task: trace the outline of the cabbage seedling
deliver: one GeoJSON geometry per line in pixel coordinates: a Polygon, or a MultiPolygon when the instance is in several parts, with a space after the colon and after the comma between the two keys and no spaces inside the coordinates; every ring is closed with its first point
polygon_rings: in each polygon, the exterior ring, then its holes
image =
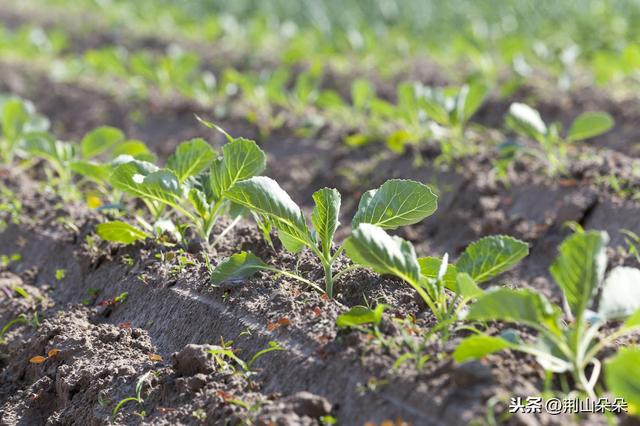
{"type": "MultiPolygon", "coordinates": [[[[423,86],[419,84],[414,85],[414,98],[413,102],[418,110],[422,110],[437,125],[433,131],[434,137],[441,139],[440,145],[442,150],[441,159],[448,162],[469,152],[470,147],[468,141],[465,140],[465,130],[469,121],[483,103],[489,92],[489,86],[479,82],[473,82],[459,87],[433,88],[423,86]]],[[[405,93],[403,98],[407,98],[409,94],[405,93]]],[[[412,103],[405,100],[404,104],[412,103]]]]}
{"type": "Polygon", "coordinates": [[[538,143],[537,149],[528,149],[523,152],[533,156],[544,162],[547,166],[548,174],[552,176],[566,172],[567,158],[567,152],[571,144],[603,134],[613,127],[615,120],[606,112],[586,112],[577,117],[572,123],[564,137],[561,136],[562,129],[560,123],[554,123],[547,125],[542,119],[538,111],[525,104],[519,103],[512,103],[506,119],[506,125],[521,136],[531,138],[538,143]]]}
{"type": "MultiPolygon", "coordinates": [[[[237,204],[245,207],[266,220],[278,231],[279,238],[285,248],[292,253],[297,253],[305,247],[311,250],[318,258],[324,269],[325,291],[330,298],[334,295],[334,281],[347,270],[340,271],[334,278],[332,267],[336,259],[345,248],[344,244],[333,251],[334,235],[339,225],[339,212],[342,198],[336,189],[324,188],[312,194],[315,204],[311,218],[313,229],[309,227],[300,208],[276,182],[268,177],[259,176],[239,182],[225,193],[226,197],[237,204]]],[[[394,179],[386,182],[378,189],[366,192],[361,198],[358,209],[352,220],[352,227],[356,228],[362,224],[373,224],[382,229],[392,229],[417,223],[430,215],[436,210],[437,197],[428,186],[415,181],[394,179]]],[[[212,273],[212,283],[217,284],[228,279],[246,278],[261,269],[273,269],[254,256],[247,253],[242,253],[223,261],[212,273]]],[[[308,284],[309,280],[299,277],[308,284]]]]}
{"type": "Polygon", "coordinates": [[[49,181],[56,185],[61,196],[66,199],[78,194],[78,187],[82,185],[84,181],[74,182],[74,176],[79,175],[85,181],[97,186],[104,193],[108,193],[107,189],[109,176],[116,163],[133,159],[150,160],[153,156],[143,142],[126,140],[124,134],[118,129],[107,126],[101,126],[87,133],[78,144],[56,140],[53,135],[46,133],[35,133],[25,136],[25,148],[27,152],[46,161],[49,167],[46,171],[49,176],[49,181]],[[108,155],[110,162],[103,163],[96,161],[97,157],[108,155]]]}
{"type": "MultiPolygon", "coordinates": [[[[249,178],[263,171],[266,163],[266,156],[254,141],[241,138],[234,139],[227,135],[229,142],[222,147],[222,152],[218,157],[210,145],[202,139],[194,139],[180,144],[173,155],[169,158],[165,168],[160,168],[151,163],[140,161],[131,161],[117,166],[110,179],[112,187],[143,200],[157,221],[168,208],[180,214],[187,219],[187,225],[193,227],[204,243],[208,245],[211,233],[218,218],[227,213],[234,214],[239,218],[239,208],[233,208],[232,201],[226,194],[238,182],[249,178]]],[[[122,222],[104,223],[98,231],[103,238],[113,241],[128,243],[147,237],[146,233],[122,222]]],[[[236,218],[230,226],[236,225],[236,218]]]]}
{"type": "Polygon", "coordinates": [[[447,254],[441,259],[430,257],[418,258],[411,243],[396,236],[390,236],[382,229],[374,225],[364,223],[360,225],[345,242],[347,256],[358,265],[368,267],[377,273],[396,276],[410,285],[419,295],[439,322],[438,327],[444,330],[446,336],[448,326],[459,318],[469,302],[481,296],[484,292],[477,284],[490,280],[513,267],[528,254],[528,247],[526,243],[507,236],[492,236],[483,238],[469,245],[465,250],[455,265],[449,264],[447,254]]]}
{"type": "Polygon", "coordinates": [[[578,385],[592,398],[596,397],[594,389],[599,377],[601,366],[597,356],[604,348],[616,339],[640,328],[640,292],[637,284],[640,280],[640,270],[627,267],[615,267],[605,279],[607,234],[599,231],[583,231],[574,234],[566,239],[559,248],[560,252],[550,268],[551,275],[564,294],[565,318],[563,322],[561,308],[551,303],[539,292],[528,289],[517,290],[504,288],[488,291],[471,306],[466,319],[473,321],[497,321],[519,324],[535,330],[538,334],[536,341],[531,343],[522,341],[515,330],[507,330],[499,336],[479,334],[464,339],[452,354],[458,362],[482,357],[490,353],[505,349],[509,349],[532,354],[545,370],[555,373],[570,373],[578,385]],[[618,330],[598,340],[598,332],[608,321],[627,319],[618,330]],[[600,287],[602,289],[597,311],[589,310],[600,287]],[[589,364],[593,367],[589,379],[585,371],[589,364]]]}
{"type": "Polygon", "coordinates": [[[10,164],[13,160],[16,153],[24,147],[25,139],[37,135],[46,135],[50,124],[48,119],[36,113],[32,103],[19,98],[0,98],[0,155],[4,164],[10,164]]]}

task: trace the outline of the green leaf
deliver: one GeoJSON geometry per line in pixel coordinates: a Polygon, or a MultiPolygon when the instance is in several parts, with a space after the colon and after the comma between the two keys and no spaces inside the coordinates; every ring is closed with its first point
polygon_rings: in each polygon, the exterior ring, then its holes
{"type": "Polygon", "coordinates": [[[121,155],[127,155],[137,160],[148,161],[152,162],[156,158],[153,154],[149,149],[144,142],[136,140],[129,140],[114,147],[112,151],[112,157],[114,158],[121,155]]]}
{"type": "Polygon", "coordinates": [[[116,167],[111,177],[111,183],[113,187],[134,196],[159,202],[170,205],[179,205],[182,198],[182,191],[177,176],[171,171],[166,169],[154,170],[156,167],[148,163],[137,161],[132,161],[116,167]]]}
{"type": "Polygon", "coordinates": [[[119,143],[124,141],[125,138],[123,133],[118,129],[107,126],[102,126],[91,131],[84,136],[80,144],[81,148],[81,154],[83,159],[87,159],[92,158],[112,148],[119,143]]]}
{"type": "MultiPolygon", "coordinates": [[[[442,89],[431,89],[427,88],[425,93],[420,97],[418,99],[418,104],[427,114],[430,119],[443,126],[448,126],[452,124],[450,115],[447,106],[454,102],[448,102],[447,97],[442,89]]],[[[449,101],[453,101],[450,98],[449,101]]]]}
{"type": "Polygon", "coordinates": [[[365,79],[357,79],[352,82],[351,88],[351,96],[353,105],[356,110],[364,110],[367,106],[370,100],[375,96],[375,92],[373,87],[369,81],[365,79]]]}
{"type": "Polygon", "coordinates": [[[470,244],[461,255],[456,265],[459,272],[463,272],[469,274],[477,283],[481,283],[493,278],[498,275],[503,273],[513,267],[521,260],[528,255],[528,244],[508,236],[493,236],[485,237],[470,244]]]}
{"type": "Polygon", "coordinates": [[[509,109],[507,117],[507,124],[518,133],[523,134],[539,141],[543,140],[547,133],[547,126],[543,121],[538,111],[525,104],[519,103],[512,103],[509,109]]]}
{"type": "Polygon", "coordinates": [[[52,161],[60,163],[61,161],[61,154],[58,149],[55,138],[51,134],[39,132],[37,133],[31,133],[25,136],[25,149],[29,152],[39,157],[52,161]]]}
{"type": "Polygon", "coordinates": [[[626,330],[631,329],[640,328],[640,309],[638,309],[627,318],[622,327],[622,329],[626,330]]]}
{"type": "Polygon", "coordinates": [[[2,106],[2,111],[0,123],[2,127],[2,134],[9,140],[15,140],[22,132],[29,118],[29,113],[26,105],[24,101],[20,99],[8,99],[2,106]]]}
{"type": "Polygon", "coordinates": [[[152,237],[145,232],[127,223],[120,221],[112,221],[99,224],[96,228],[96,232],[103,240],[126,244],[130,244],[136,241],[152,237]]]}
{"type": "Polygon", "coordinates": [[[102,184],[108,182],[111,174],[111,168],[109,164],[98,163],[86,160],[79,160],[71,163],[70,168],[76,173],[99,184],[102,184]]]}
{"type": "Polygon", "coordinates": [[[285,239],[290,243],[284,245],[288,249],[305,246],[314,246],[315,243],[308,229],[301,209],[279,185],[272,179],[262,176],[258,176],[245,180],[239,181],[225,193],[227,198],[233,202],[246,207],[258,214],[267,216],[280,233],[281,240],[285,239]]]}
{"type": "Polygon", "coordinates": [[[352,221],[352,228],[357,228],[360,223],[369,223],[385,229],[395,229],[399,227],[417,223],[434,213],[437,208],[437,197],[427,185],[411,180],[393,179],[385,182],[379,189],[367,191],[361,198],[357,211],[352,221]]]}
{"type": "Polygon", "coordinates": [[[629,412],[637,415],[640,409],[640,347],[633,347],[621,348],[617,354],[612,358],[606,361],[605,366],[605,382],[608,388],[616,398],[623,398],[628,405],[629,412]]]}
{"type": "Polygon", "coordinates": [[[599,311],[600,315],[607,319],[622,319],[640,309],[640,270],[635,268],[619,266],[610,271],[603,285],[599,306],[599,311]]]}
{"type": "Polygon", "coordinates": [[[173,171],[182,183],[189,177],[197,175],[211,164],[215,157],[215,152],[211,146],[203,139],[198,138],[183,142],[177,147],[174,154],[170,156],[167,162],[167,168],[173,171]]]}
{"type": "Polygon", "coordinates": [[[485,293],[481,288],[480,289],[472,277],[466,273],[458,273],[456,277],[455,287],[451,289],[455,294],[467,299],[474,299],[479,297],[485,293]]]}
{"type": "MultiPolygon", "coordinates": [[[[422,257],[418,259],[418,263],[420,266],[420,274],[424,279],[431,280],[436,280],[438,277],[438,273],[442,264],[442,260],[436,257],[426,256],[428,257],[422,257]]],[[[447,269],[443,277],[444,286],[450,290],[455,291],[457,284],[457,278],[458,272],[455,264],[447,263],[447,269]]]]}
{"type": "Polygon", "coordinates": [[[420,277],[420,267],[413,246],[401,238],[387,234],[382,228],[364,222],[358,226],[344,244],[346,254],[356,264],[370,268],[377,273],[394,275],[414,285],[418,284],[420,277]]]}
{"type": "Polygon", "coordinates": [[[234,280],[242,280],[247,278],[259,271],[268,267],[269,266],[258,257],[249,252],[243,251],[244,252],[237,253],[223,260],[213,271],[211,277],[211,281],[215,286],[225,281],[234,280]]]}
{"type": "Polygon", "coordinates": [[[385,304],[379,304],[373,309],[363,306],[355,306],[344,313],[339,315],[336,320],[336,325],[341,328],[360,326],[360,325],[369,324],[379,325],[382,319],[382,316],[385,309],[385,304]]]}
{"type": "Polygon", "coordinates": [[[554,261],[550,269],[551,274],[558,285],[562,290],[574,316],[581,317],[586,309],[590,306],[593,297],[603,278],[606,267],[606,247],[608,240],[608,236],[605,232],[595,231],[589,231],[581,233],[576,233],[567,238],[559,247],[559,254],[554,261]]]}
{"type": "Polygon", "coordinates": [[[266,155],[257,145],[254,141],[242,138],[238,138],[227,144],[222,147],[223,153],[222,159],[218,159],[212,164],[211,173],[211,188],[215,197],[219,198],[237,182],[248,179],[262,172],[266,166],[266,155]]]}
{"type": "Polygon", "coordinates": [[[500,337],[495,337],[483,334],[479,334],[468,337],[462,340],[453,353],[453,357],[456,362],[461,363],[470,360],[479,359],[487,355],[513,346],[513,344],[506,340],[500,337]]]}
{"type": "Polygon", "coordinates": [[[340,193],[335,189],[324,188],[312,194],[315,204],[312,214],[311,221],[318,235],[322,245],[323,253],[330,254],[330,250],[335,232],[339,224],[338,220],[341,201],[340,193]]]}
{"type": "Polygon", "coordinates": [[[515,290],[506,288],[499,288],[484,293],[471,307],[467,316],[467,320],[492,321],[503,321],[523,324],[535,328],[543,326],[556,334],[560,334],[560,311],[538,292],[528,289],[515,290]]]}
{"type": "Polygon", "coordinates": [[[603,112],[586,112],[577,117],[572,123],[567,136],[570,139],[574,141],[587,139],[604,133],[611,129],[614,125],[614,119],[610,114],[603,112]]]}
{"type": "Polygon", "coordinates": [[[461,122],[466,122],[473,116],[483,103],[489,92],[489,86],[480,82],[475,82],[466,86],[464,97],[464,101],[462,104],[462,108],[463,112],[462,117],[459,117],[461,122]]]}

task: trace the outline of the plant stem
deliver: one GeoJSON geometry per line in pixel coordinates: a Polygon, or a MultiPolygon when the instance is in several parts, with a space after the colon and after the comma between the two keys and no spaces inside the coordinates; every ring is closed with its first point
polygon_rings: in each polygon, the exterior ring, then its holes
{"type": "Polygon", "coordinates": [[[325,289],[328,297],[331,299],[333,298],[333,277],[331,267],[331,263],[325,261],[324,260],[323,265],[325,276],[325,289]]]}

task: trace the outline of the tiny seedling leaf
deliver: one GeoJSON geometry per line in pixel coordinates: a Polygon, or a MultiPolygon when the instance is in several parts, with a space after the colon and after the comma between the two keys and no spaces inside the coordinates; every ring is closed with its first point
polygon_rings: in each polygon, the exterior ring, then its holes
{"type": "Polygon", "coordinates": [[[385,304],[378,304],[374,309],[364,306],[355,306],[350,309],[347,312],[340,314],[336,320],[336,325],[341,328],[352,327],[368,324],[373,324],[377,326],[379,325],[385,308],[385,304]]]}
{"type": "Polygon", "coordinates": [[[509,126],[519,133],[534,138],[532,139],[543,140],[547,133],[547,126],[543,121],[538,111],[525,104],[519,103],[512,103],[509,109],[507,117],[507,122],[509,126]]]}
{"type": "Polygon", "coordinates": [[[500,337],[497,337],[481,334],[468,337],[462,340],[453,353],[453,357],[456,362],[461,363],[469,360],[482,358],[487,355],[514,346],[510,342],[500,337]]]}
{"type": "Polygon", "coordinates": [[[341,197],[339,192],[335,189],[324,188],[312,194],[315,204],[312,214],[311,221],[319,237],[324,253],[329,255],[334,235],[339,223],[338,219],[341,202],[341,197]]]}
{"type": "Polygon", "coordinates": [[[107,151],[125,140],[124,134],[120,130],[113,127],[103,126],[95,129],[86,134],[81,141],[80,145],[81,149],[81,154],[83,159],[89,159],[107,151]]]}
{"type": "Polygon", "coordinates": [[[97,225],[96,232],[103,240],[126,244],[130,244],[136,241],[152,237],[145,232],[127,223],[120,221],[110,221],[97,225]]]}
{"type": "Polygon", "coordinates": [[[514,238],[507,236],[489,236],[474,242],[467,247],[456,264],[458,272],[463,272],[469,274],[477,283],[481,283],[493,278],[514,266],[522,259],[527,256],[529,251],[527,244],[514,238]]]}
{"type": "Polygon", "coordinates": [[[562,290],[572,313],[579,318],[588,307],[599,285],[603,278],[607,262],[605,253],[608,236],[605,232],[595,231],[589,231],[581,233],[576,233],[568,237],[560,246],[558,255],[550,268],[551,275],[562,290]]]}
{"type": "Polygon", "coordinates": [[[260,270],[264,269],[269,266],[259,258],[251,253],[246,251],[244,252],[237,253],[223,260],[214,270],[211,275],[211,281],[215,286],[225,281],[234,280],[242,280],[252,275],[260,270]]]}
{"type": "Polygon", "coordinates": [[[352,221],[352,227],[356,229],[360,223],[367,223],[375,225],[383,229],[395,229],[401,226],[411,225],[419,222],[434,213],[437,208],[437,197],[428,186],[415,181],[398,179],[393,179],[385,182],[379,189],[367,191],[361,198],[357,211],[352,221]]]}
{"type": "Polygon", "coordinates": [[[611,129],[614,124],[614,120],[610,114],[603,112],[586,112],[577,117],[572,123],[567,136],[570,139],[574,141],[582,140],[597,136],[611,129]]]}

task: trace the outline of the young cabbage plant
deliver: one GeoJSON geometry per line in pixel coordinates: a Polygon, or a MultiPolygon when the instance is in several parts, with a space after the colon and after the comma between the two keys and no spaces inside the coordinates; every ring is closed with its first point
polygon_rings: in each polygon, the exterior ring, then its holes
{"type": "Polygon", "coordinates": [[[457,362],[480,358],[495,351],[509,349],[532,354],[544,369],[552,373],[570,373],[578,386],[591,398],[595,398],[595,387],[600,373],[601,365],[596,355],[615,340],[640,328],[640,270],[627,267],[615,267],[605,279],[607,234],[599,231],[579,231],[566,239],[559,248],[559,254],[550,268],[551,275],[564,294],[565,319],[562,318],[562,308],[551,303],[539,292],[529,289],[514,289],[502,288],[487,292],[470,307],[466,321],[498,321],[526,326],[537,332],[537,339],[533,342],[522,341],[515,330],[508,329],[498,336],[492,336],[480,333],[464,339],[452,354],[457,362]],[[606,323],[626,319],[618,330],[601,338],[597,337],[606,323]],[[600,287],[601,293],[597,311],[589,310],[600,287]],[[587,366],[592,366],[589,379],[586,372],[587,366]]]}
{"type": "Polygon", "coordinates": [[[112,160],[116,163],[132,159],[148,160],[154,157],[143,142],[131,140],[126,140],[124,134],[118,129],[107,126],[101,126],[87,133],[78,144],[56,140],[53,135],[46,133],[38,133],[25,136],[25,149],[34,156],[44,159],[49,167],[45,171],[48,175],[48,179],[58,190],[63,198],[67,199],[79,194],[78,188],[82,187],[86,182],[90,182],[103,194],[108,194],[108,179],[113,167],[112,160]],[[103,163],[96,160],[106,156],[107,161],[103,163]],[[78,182],[74,181],[77,175],[83,178],[78,182]]]}
{"type": "MultiPolygon", "coordinates": [[[[239,205],[243,206],[270,223],[278,232],[278,236],[284,247],[292,253],[298,253],[304,248],[311,250],[318,258],[324,269],[325,293],[332,298],[334,294],[334,281],[348,270],[341,270],[334,278],[333,269],[334,262],[346,247],[346,243],[333,250],[334,236],[339,224],[339,215],[341,200],[339,192],[334,189],[324,188],[313,194],[315,205],[311,218],[312,229],[309,227],[300,208],[276,182],[268,177],[258,176],[237,183],[225,193],[227,198],[239,205]]],[[[409,180],[394,179],[385,182],[380,188],[366,192],[362,197],[352,223],[354,229],[363,224],[373,224],[382,229],[392,229],[417,223],[433,213],[437,206],[437,197],[428,186],[409,180]]],[[[261,269],[275,270],[250,253],[240,253],[221,262],[212,274],[212,283],[217,284],[225,280],[246,278],[261,269]]],[[[305,278],[295,276],[318,290],[319,287],[305,278]]]]}
{"type": "MultiPolygon", "coordinates": [[[[160,168],[150,163],[141,161],[131,161],[117,166],[110,179],[113,187],[142,200],[148,207],[156,222],[161,219],[167,209],[178,213],[187,219],[187,226],[193,227],[205,245],[208,245],[213,228],[219,218],[226,214],[234,215],[235,219],[219,238],[237,223],[242,210],[233,204],[227,193],[236,183],[252,177],[264,170],[266,163],[266,156],[254,141],[242,138],[232,138],[227,135],[229,142],[222,147],[222,152],[219,156],[204,139],[195,139],[184,142],[177,147],[175,153],[169,158],[165,168],[160,168]]],[[[103,224],[99,231],[103,238],[116,242],[129,243],[149,236],[143,231],[138,233],[135,227],[125,226],[122,222],[116,221],[103,224]]]]}
{"type": "Polygon", "coordinates": [[[508,236],[491,236],[483,238],[469,245],[462,254],[456,264],[449,264],[447,255],[442,259],[431,257],[418,258],[411,243],[396,236],[391,236],[377,226],[365,223],[360,225],[345,242],[345,253],[355,264],[371,268],[375,272],[386,275],[394,275],[409,284],[420,296],[439,323],[437,331],[442,330],[447,337],[449,326],[459,319],[469,303],[484,293],[478,285],[496,277],[513,267],[528,254],[528,244],[508,236]]]}
{"type": "Polygon", "coordinates": [[[47,118],[36,113],[35,108],[32,103],[19,98],[11,97],[0,97],[0,157],[3,163],[8,164],[12,163],[16,154],[21,152],[24,148],[25,138],[34,137],[38,135],[47,136],[50,124],[47,118]]]}
{"type": "Polygon", "coordinates": [[[480,107],[489,93],[489,87],[482,82],[474,82],[458,87],[434,88],[423,86],[419,84],[414,85],[415,104],[418,109],[424,111],[429,118],[436,124],[432,129],[433,136],[439,140],[442,152],[441,161],[450,162],[454,159],[469,153],[472,147],[465,137],[465,132],[468,122],[480,107]]]}
{"type": "Polygon", "coordinates": [[[573,121],[565,135],[561,136],[562,131],[561,124],[556,122],[548,125],[542,120],[539,112],[526,104],[514,103],[510,106],[505,123],[520,136],[530,138],[536,141],[539,145],[534,149],[520,149],[524,153],[536,157],[546,164],[548,174],[552,176],[566,172],[568,149],[572,144],[603,134],[612,128],[615,120],[606,112],[587,112],[580,115],[573,121]]]}

